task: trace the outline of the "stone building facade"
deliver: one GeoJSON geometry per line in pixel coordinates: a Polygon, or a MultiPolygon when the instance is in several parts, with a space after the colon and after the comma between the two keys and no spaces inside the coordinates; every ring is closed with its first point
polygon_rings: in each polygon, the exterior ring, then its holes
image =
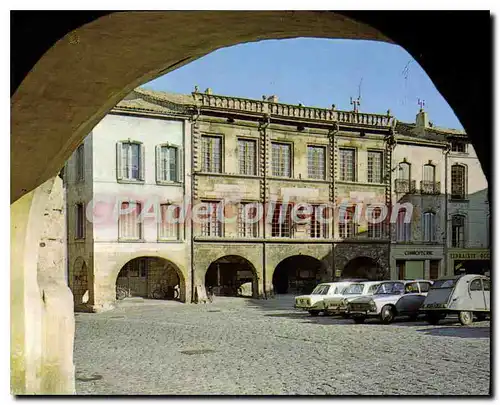
{"type": "MultiPolygon", "coordinates": [[[[208,287],[220,295],[243,295],[266,298],[274,293],[298,293],[311,290],[317,282],[346,278],[388,279],[423,272],[422,277],[447,274],[446,213],[453,216],[453,203],[427,183],[428,162],[435,168],[433,182],[452,185],[442,160],[446,156],[451,163],[455,155],[447,149],[450,134],[461,140],[466,136],[455,131],[438,131],[420,122],[425,113],[419,113],[416,124],[400,124],[389,113],[382,115],[279,103],[276,96],[255,100],[215,95],[209,90],[182,95],[137,89],[115,107],[96,127],[66,165],[65,178],[68,219],[68,280],[75,297],[75,305],[100,311],[113,304],[117,287],[139,296],[173,298],[186,302],[203,300],[208,287]],[[401,229],[390,221],[395,205],[410,202],[414,207],[410,226],[416,230],[401,241],[401,229]],[[406,251],[409,244],[419,260],[422,241],[421,210],[432,210],[438,217],[425,232],[432,233],[432,243],[423,243],[425,250],[433,252],[416,264],[406,251]],[[387,209],[387,221],[369,222],[368,218],[380,216],[387,209]],[[422,179],[425,190],[412,186],[422,179]],[[413,170],[399,167],[411,161],[413,170]],[[436,274],[434,259],[440,261],[436,274]],[[173,225],[167,218],[179,218],[173,225]]],[[[481,167],[468,165],[469,190],[486,184],[471,179],[481,167]]],[[[469,235],[476,235],[477,229],[468,224],[469,235]]]]}

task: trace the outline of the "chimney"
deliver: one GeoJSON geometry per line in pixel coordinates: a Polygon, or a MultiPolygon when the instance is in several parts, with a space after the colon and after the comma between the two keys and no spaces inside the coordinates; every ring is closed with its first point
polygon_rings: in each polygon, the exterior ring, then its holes
{"type": "Polygon", "coordinates": [[[416,127],[421,128],[428,128],[429,126],[429,120],[427,112],[426,112],[422,109],[420,109],[420,110],[416,117],[416,127]]]}
{"type": "Polygon", "coordinates": [[[213,93],[211,88],[207,88],[205,91],[205,94],[212,95],[213,93]]]}
{"type": "Polygon", "coordinates": [[[272,95],[267,98],[268,103],[269,102],[274,103],[278,103],[278,96],[276,95],[272,95]]]}

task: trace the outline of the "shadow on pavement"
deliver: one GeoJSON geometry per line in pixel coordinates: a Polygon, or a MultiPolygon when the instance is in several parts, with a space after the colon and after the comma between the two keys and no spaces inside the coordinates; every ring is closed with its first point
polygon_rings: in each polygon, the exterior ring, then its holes
{"type": "Polygon", "coordinates": [[[446,337],[485,339],[490,338],[491,332],[490,327],[468,327],[464,326],[458,327],[449,327],[445,326],[440,328],[439,327],[423,329],[418,329],[417,331],[425,334],[426,335],[446,337]]]}

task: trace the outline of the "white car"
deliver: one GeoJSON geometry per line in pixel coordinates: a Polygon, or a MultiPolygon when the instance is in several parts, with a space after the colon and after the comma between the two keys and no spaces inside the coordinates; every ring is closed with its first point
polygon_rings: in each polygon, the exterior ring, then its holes
{"type": "Polygon", "coordinates": [[[419,310],[422,305],[433,282],[428,280],[398,280],[396,281],[386,281],[381,283],[375,293],[371,296],[361,297],[355,299],[348,303],[348,313],[356,323],[363,323],[368,318],[379,318],[382,323],[390,324],[397,316],[409,316],[411,320],[415,320],[419,314],[419,310]]]}
{"type": "Polygon", "coordinates": [[[365,296],[374,294],[378,287],[383,281],[365,281],[363,282],[353,283],[345,288],[341,295],[337,296],[337,295],[324,298],[325,313],[332,315],[340,315],[347,316],[347,307],[349,302],[361,296],[365,296]]]}
{"type": "Polygon", "coordinates": [[[302,295],[295,298],[295,308],[308,311],[313,316],[317,316],[320,312],[324,312],[325,308],[324,303],[325,298],[330,297],[340,296],[345,288],[355,281],[340,281],[338,282],[322,283],[317,285],[310,295],[302,295]]]}

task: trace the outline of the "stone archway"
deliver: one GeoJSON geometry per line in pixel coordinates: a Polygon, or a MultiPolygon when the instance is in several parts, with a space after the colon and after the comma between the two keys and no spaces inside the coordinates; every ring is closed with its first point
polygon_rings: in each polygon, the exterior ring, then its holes
{"type": "Polygon", "coordinates": [[[364,256],[358,256],[348,261],[344,268],[342,272],[342,278],[356,278],[372,280],[378,280],[380,272],[380,265],[372,258],[364,256]]]}
{"type": "Polygon", "coordinates": [[[274,271],[272,279],[274,294],[295,294],[310,293],[319,282],[321,271],[324,265],[321,261],[311,256],[305,255],[294,255],[282,260],[276,267],[274,271]]]}
{"type": "Polygon", "coordinates": [[[125,296],[148,298],[178,300],[185,301],[185,282],[181,272],[175,264],[165,258],[146,256],[141,256],[130,260],[121,267],[116,279],[116,284],[117,298],[121,299],[125,296]]]}
{"type": "Polygon", "coordinates": [[[212,262],[208,268],[205,277],[205,288],[213,288],[215,295],[228,296],[257,297],[258,293],[258,279],[255,267],[251,262],[242,256],[234,255],[226,255],[212,262]]]}

